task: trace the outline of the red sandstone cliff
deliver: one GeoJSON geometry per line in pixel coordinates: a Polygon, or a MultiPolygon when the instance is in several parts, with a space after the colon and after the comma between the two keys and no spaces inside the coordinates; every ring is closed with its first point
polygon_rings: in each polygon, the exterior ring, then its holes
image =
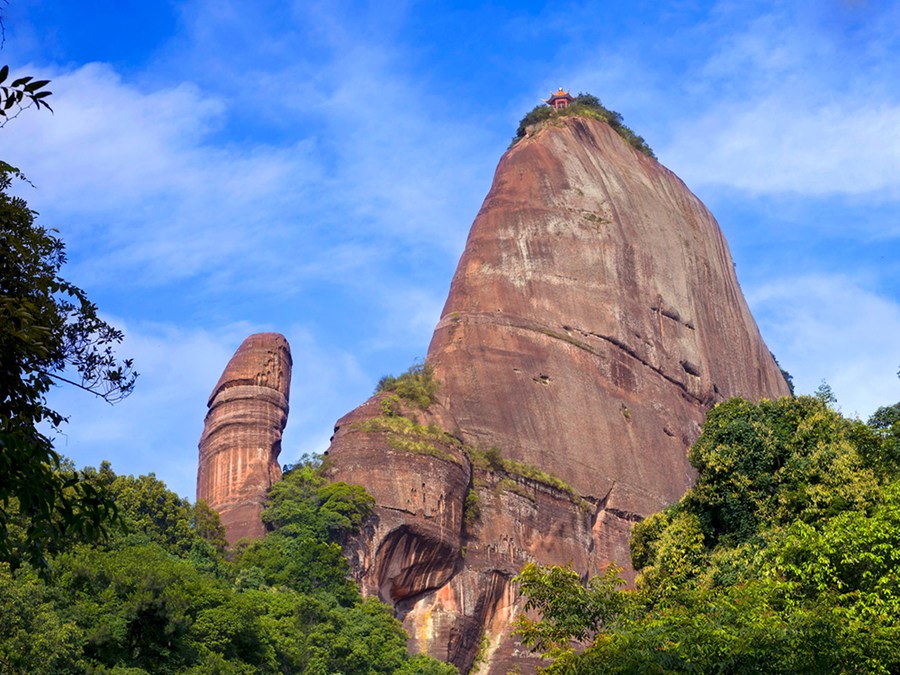
{"type": "Polygon", "coordinates": [[[229,544],[242,537],[260,537],[266,532],[260,516],[268,489],[282,476],[278,458],[281,449],[281,437],[287,418],[292,360],[289,345],[282,335],[275,333],[260,333],[249,336],[238,348],[210,395],[204,429],[199,445],[199,462],[197,486],[197,500],[203,499],[219,513],[229,544]]]}
{"type": "Polygon", "coordinates": [[[412,648],[452,662],[466,673],[480,656],[476,671],[503,673],[516,666],[532,672],[535,664],[510,636],[510,622],[522,606],[508,580],[527,562],[574,565],[581,573],[595,573],[613,561],[631,575],[627,542],[632,522],[676,500],[693,480],[685,450],[695,438],[707,408],[733,394],[757,399],[787,395],[787,387],[759,334],[738,286],[728,248],[712,215],[672,172],[631,148],[603,122],[568,116],[533,132],[502,157],[492,187],[474,224],[426,359],[442,384],[437,402],[424,412],[407,406],[397,411],[421,424],[410,427],[385,417],[381,393],[339,421],[328,455],[332,478],[364,485],[377,500],[376,517],[348,553],[363,590],[394,604],[410,633],[412,648]],[[498,447],[507,463],[484,462],[484,449],[498,447]],[[546,480],[537,469],[563,480],[546,480]]]}

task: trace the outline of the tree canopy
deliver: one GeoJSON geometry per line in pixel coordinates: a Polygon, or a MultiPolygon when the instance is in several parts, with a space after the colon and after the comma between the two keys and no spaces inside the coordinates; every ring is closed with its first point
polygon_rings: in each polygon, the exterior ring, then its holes
{"type": "Polygon", "coordinates": [[[900,668],[900,473],[896,459],[896,444],[900,437],[894,406],[880,409],[868,424],[844,418],[820,398],[802,397],[752,403],[734,398],[713,408],[689,456],[698,473],[697,484],[680,502],[634,526],[631,545],[633,565],[639,572],[635,589],[620,592],[614,571],[587,584],[569,569],[528,566],[518,578],[524,593],[541,618],[521,621],[519,629],[526,644],[557,660],[547,670],[552,673],[718,672],[743,673],[899,672],[900,668]],[[561,611],[558,598],[566,598],[561,611]]]}
{"type": "Polygon", "coordinates": [[[80,479],[108,489],[118,504],[123,528],[113,529],[105,541],[73,541],[52,554],[53,579],[42,580],[27,562],[15,570],[0,563],[0,673],[80,672],[159,673],[307,673],[451,675],[457,669],[426,657],[407,654],[406,635],[387,604],[360,597],[338,543],[360,525],[371,509],[372,499],[361,487],[323,481],[317,459],[292,468],[274,489],[265,517],[273,529],[262,541],[246,542],[229,555],[218,516],[202,503],[192,505],[171,492],[155,476],[117,476],[108,464],[79,473],[80,479]]]}

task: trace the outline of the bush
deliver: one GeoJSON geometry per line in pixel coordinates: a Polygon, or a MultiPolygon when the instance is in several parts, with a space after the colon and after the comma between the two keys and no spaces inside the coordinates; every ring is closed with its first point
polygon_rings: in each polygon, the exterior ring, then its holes
{"type": "Polygon", "coordinates": [[[423,409],[427,409],[434,401],[441,382],[434,379],[433,367],[424,363],[413,364],[405,373],[397,377],[388,375],[381,378],[376,388],[376,393],[383,392],[392,392],[423,409]]]}

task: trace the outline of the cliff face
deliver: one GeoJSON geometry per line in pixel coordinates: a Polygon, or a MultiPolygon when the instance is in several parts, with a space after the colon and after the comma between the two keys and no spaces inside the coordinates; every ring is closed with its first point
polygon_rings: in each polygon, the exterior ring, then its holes
{"type": "Polygon", "coordinates": [[[347,551],[363,590],[394,604],[411,635],[411,648],[480,672],[533,671],[534,663],[510,635],[510,624],[522,605],[509,581],[526,562],[574,565],[579,572],[595,574],[614,561],[632,578],[627,542],[632,523],[678,499],[693,480],[685,450],[696,437],[706,409],[735,394],[754,399],[787,395],[786,384],[760,336],[741,293],[725,241],[711,214],[672,172],[631,148],[603,122],[568,116],[531,133],[502,157],[491,189],[472,229],[426,359],[442,384],[437,401],[424,411],[409,407],[398,410],[381,393],[339,421],[328,455],[331,477],[364,485],[377,500],[376,519],[347,551]],[[417,422],[400,424],[397,413],[417,422]]]}
{"type": "Polygon", "coordinates": [[[466,441],[502,447],[510,457],[551,470],[583,494],[606,498],[606,506],[624,514],[647,514],[679,498],[692,479],[684,450],[694,439],[707,407],[729,396],[772,397],[788,394],[787,386],[760,336],[737,283],[727,245],[712,215],[672,172],[626,145],[607,125],[585,118],[560,118],[560,126],[550,126],[518,144],[502,159],[490,192],[474,224],[427,357],[444,386],[442,422],[449,429],[460,429],[466,441]]]}
{"type": "Polygon", "coordinates": [[[220,514],[229,544],[243,537],[261,537],[266,532],[260,516],[268,489],[282,476],[278,458],[281,449],[281,437],[287,418],[292,360],[289,345],[282,335],[275,333],[260,333],[249,336],[238,348],[209,397],[204,429],[199,445],[199,462],[197,488],[197,500],[203,499],[220,514]]]}

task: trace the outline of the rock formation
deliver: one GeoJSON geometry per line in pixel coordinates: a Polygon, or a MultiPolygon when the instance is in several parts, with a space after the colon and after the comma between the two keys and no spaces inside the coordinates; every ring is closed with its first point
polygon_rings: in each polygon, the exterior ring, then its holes
{"type": "Polygon", "coordinates": [[[244,340],[228,364],[209,398],[204,430],[199,445],[200,450],[197,487],[197,500],[203,499],[220,514],[228,542],[232,543],[243,537],[260,537],[266,532],[260,516],[268,488],[282,476],[278,458],[281,448],[281,437],[287,419],[292,361],[289,345],[282,335],[275,333],[257,333],[244,340]]]}
{"type": "Polygon", "coordinates": [[[338,422],[328,455],[331,478],[364,485],[376,499],[376,517],[347,551],[363,591],[393,603],[410,634],[411,648],[454,663],[464,672],[533,671],[535,663],[510,635],[510,623],[523,605],[509,581],[525,563],[572,564],[582,574],[594,574],[614,562],[632,579],[627,542],[632,523],[678,499],[693,481],[686,454],[710,405],[733,395],[757,398],[787,395],[787,385],[760,336],[740,290],[725,240],[711,214],[672,172],[629,146],[605,123],[591,119],[565,116],[532,131],[501,158],[491,189],[472,229],[426,359],[442,384],[437,401],[424,411],[381,392],[338,422]]]}

